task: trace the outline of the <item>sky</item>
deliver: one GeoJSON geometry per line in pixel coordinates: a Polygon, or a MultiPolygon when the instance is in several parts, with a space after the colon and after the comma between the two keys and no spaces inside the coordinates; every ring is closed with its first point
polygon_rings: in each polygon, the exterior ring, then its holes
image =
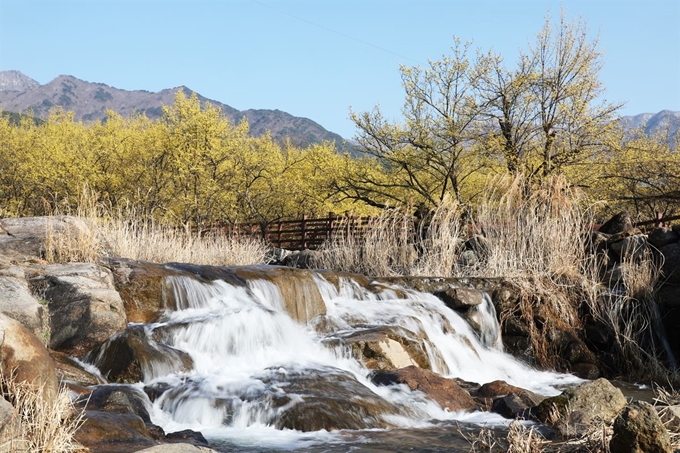
{"type": "Polygon", "coordinates": [[[0,0],[0,70],[18,70],[44,85],[62,73],[122,89],[155,91],[184,85],[202,95],[241,110],[254,108],[282,110],[294,115],[309,118],[348,139],[357,133],[349,117],[350,108],[359,113],[378,105],[386,118],[399,121],[404,100],[399,65],[427,67],[428,61],[450,54],[454,36],[484,51],[492,50],[502,55],[509,65],[528,47],[544,24],[547,13],[556,19],[562,9],[569,18],[580,17],[587,23],[590,38],[599,38],[599,49],[604,52],[604,66],[600,73],[608,102],[626,102],[620,114],[630,115],[680,109],[680,0],[284,0],[0,0]]]}

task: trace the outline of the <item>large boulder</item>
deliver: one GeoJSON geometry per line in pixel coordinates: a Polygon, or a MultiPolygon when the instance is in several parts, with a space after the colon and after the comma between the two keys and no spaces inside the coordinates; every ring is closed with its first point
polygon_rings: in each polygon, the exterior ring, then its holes
{"type": "Polygon", "coordinates": [[[477,404],[468,392],[452,379],[444,378],[430,371],[413,366],[409,366],[395,371],[378,371],[373,374],[372,381],[378,385],[384,385],[405,384],[412,390],[422,391],[426,396],[439,404],[442,408],[452,411],[476,410],[477,404]]]}
{"type": "Polygon", "coordinates": [[[273,407],[280,408],[281,412],[272,422],[279,429],[292,429],[303,431],[386,428],[388,425],[383,416],[399,414],[399,409],[374,393],[348,373],[338,372],[338,370],[328,370],[319,374],[306,372],[270,370],[269,374],[260,379],[271,388],[285,388],[285,393],[279,391],[271,393],[273,407]]]}
{"type": "Polygon", "coordinates": [[[86,263],[46,265],[42,267],[40,276],[33,278],[31,282],[36,292],[41,292],[49,302],[50,325],[51,331],[50,348],[77,356],[81,356],[102,343],[108,338],[116,333],[125,330],[126,320],[123,302],[114,287],[112,275],[109,270],[98,265],[86,263]]]}
{"type": "Polygon", "coordinates": [[[45,398],[52,399],[58,394],[58,382],[53,362],[48,352],[39,339],[18,322],[0,313],[0,371],[3,376],[12,378],[17,382],[26,382],[41,390],[45,398]]]}
{"type": "Polygon", "coordinates": [[[599,420],[609,424],[626,405],[626,399],[621,391],[604,378],[600,378],[566,390],[560,395],[548,398],[541,402],[536,409],[537,418],[541,421],[547,423],[552,423],[555,430],[563,439],[584,434],[593,423],[599,420]]]}
{"type": "Polygon", "coordinates": [[[12,273],[6,276],[4,271],[0,269],[0,312],[18,321],[30,331],[39,338],[46,340],[47,326],[46,319],[46,312],[45,308],[32,294],[25,279],[21,277],[12,275],[20,275],[24,273],[20,268],[14,269],[10,268],[7,273],[12,273]]]}
{"type": "Polygon", "coordinates": [[[613,235],[628,232],[634,229],[630,215],[627,211],[622,211],[614,216],[602,225],[599,229],[599,232],[613,235]]]}
{"type": "Polygon", "coordinates": [[[613,427],[613,435],[610,442],[610,453],[672,453],[672,449],[669,434],[653,406],[643,401],[636,401],[631,403],[616,417],[613,427]]]}
{"type": "Polygon", "coordinates": [[[0,219],[0,255],[5,255],[20,262],[33,261],[45,257],[45,243],[47,239],[54,240],[67,237],[76,239],[90,234],[89,228],[83,220],[70,216],[50,216],[48,217],[36,217],[8,218],[0,219]]]}

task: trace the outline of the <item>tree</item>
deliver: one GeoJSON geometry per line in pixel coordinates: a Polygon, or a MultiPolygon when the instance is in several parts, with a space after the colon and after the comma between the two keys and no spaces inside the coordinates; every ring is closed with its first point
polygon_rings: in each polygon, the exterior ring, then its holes
{"type": "Polygon", "coordinates": [[[395,123],[385,120],[377,106],[372,112],[356,113],[351,111],[351,118],[359,130],[357,139],[365,156],[374,159],[373,165],[380,167],[382,171],[370,171],[367,167],[361,174],[351,175],[339,189],[345,196],[361,200],[373,206],[384,207],[390,204],[423,201],[431,205],[437,205],[448,193],[461,200],[464,180],[485,165],[474,145],[481,132],[479,125],[484,107],[478,103],[475,88],[479,74],[468,57],[469,43],[463,44],[456,38],[452,56],[430,62],[427,68],[401,66],[400,71],[405,94],[403,110],[404,123],[395,123]]]}
{"type": "Polygon", "coordinates": [[[597,152],[602,152],[605,137],[616,128],[616,113],[622,105],[599,100],[605,90],[598,76],[603,64],[602,54],[598,49],[599,39],[588,40],[587,28],[581,19],[569,23],[562,11],[557,29],[553,29],[550,16],[546,21],[528,55],[522,55],[520,61],[521,77],[528,77],[529,101],[531,106],[525,113],[533,125],[533,133],[538,165],[532,169],[532,173],[540,172],[544,175],[548,175],[574,163],[587,159],[597,152]]]}

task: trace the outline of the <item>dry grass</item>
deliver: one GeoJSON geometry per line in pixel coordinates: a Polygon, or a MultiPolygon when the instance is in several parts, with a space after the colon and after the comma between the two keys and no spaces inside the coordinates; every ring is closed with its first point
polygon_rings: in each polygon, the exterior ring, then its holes
{"type": "Polygon", "coordinates": [[[671,445],[674,451],[680,450],[680,420],[675,419],[675,416],[671,413],[670,406],[680,406],[680,392],[676,390],[670,384],[667,389],[659,385],[655,385],[653,389],[655,394],[654,403],[661,419],[669,433],[671,441],[671,445]]]}
{"type": "Polygon", "coordinates": [[[420,222],[410,214],[411,209],[401,210],[397,209],[385,210],[381,215],[374,219],[368,229],[359,231],[350,229],[348,233],[333,237],[320,248],[321,258],[317,264],[323,268],[375,276],[420,275],[441,276],[445,277],[456,275],[458,267],[457,260],[462,248],[464,233],[460,219],[461,207],[456,201],[446,200],[425,219],[420,222]]]}
{"type": "MultiPolygon", "coordinates": [[[[661,379],[669,377],[669,371],[663,363],[665,351],[660,345],[666,340],[660,312],[654,296],[660,274],[659,267],[653,258],[651,251],[647,250],[637,256],[631,253],[622,258],[616,280],[593,285],[593,289],[587,293],[585,299],[588,304],[590,314],[610,331],[614,341],[615,353],[619,360],[618,369],[632,378],[661,379]]],[[[597,260],[593,260],[589,262],[593,269],[591,273],[597,273],[597,260]]]]}
{"type": "Polygon", "coordinates": [[[48,228],[45,247],[47,260],[53,262],[96,262],[107,257],[124,258],[162,263],[167,262],[183,262],[196,264],[226,266],[258,264],[266,263],[268,247],[263,241],[256,238],[211,233],[197,232],[188,227],[181,228],[156,222],[150,216],[130,210],[110,211],[96,203],[96,196],[84,190],[84,195],[76,211],[72,213],[65,211],[81,221],[85,228],[72,228],[67,231],[55,231],[48,228]]]}
{"type": "Polygon", "coordinates": [[[516,420],[511,422],[508,430],[507,435],[502,435],[500,431],[494,431],[487,428],[481,428],[475,435],[465,433],[458,427],[458,431],[470,445],[470,453],[541,453],[545,452],[549,442],[536,432],[533,427],[529,427],[516,420]]]}
{"type": "Polygon", "coordinates": [[[14,406],[14,412],[0,433],[0,453],[9,453],[52,453],[81,452],[86,450],[73,438],[76,432],[83,422],[83,412],[75,409],[67,388],[62,388],[53,400],[49,400],[43,397],[43,392],[28,383],[15,381],[9,377],[2,376],[2,396],[14,406]]]}
{"type": "Polygon", "coordinates": [[[589,223],[588,215],[581,207],[583,201],[580,193],[569,185],[563,176],[549,178],[539,184],[531,184],[521,175],[513,177],[505,176],[492,179],[487,186],[484,199],[480,201],[476,216],[476,222],[488,241],[488,254],[484,264],[473,271],[475,275],[487,277],[525,278],[529,276],[551,277],[555,275],[575,275],[579,273],[579,266],[585,255],[585,239],[582,228],[589,223]]]}
{"type": "Polygon", "coordinates": [[[487,186],[484,199],[479,202],[473,225],[465,225],[462,206],[455,201],[445,200],[422,222],[417,222],[411,215],[409,210],[386,210],[366,232],[351,233],[335,237],[322,247],[323,257],[321,264],[326,268],[379,276],[408,275],[451,277],[456,276],[521,278],[570,273],[577,274],[585,252],[585,239],[582,233],[588,218],[580,208],[581,202],[579,193],[568,186],[564,177],[554,177],[541,184],[533,185],[520,175],[513,178],[505,177],[492,179],[487,186]],[[471,264],[459,260],[469,227],[480,232],[486,238],[479,262],[471,264]]]}

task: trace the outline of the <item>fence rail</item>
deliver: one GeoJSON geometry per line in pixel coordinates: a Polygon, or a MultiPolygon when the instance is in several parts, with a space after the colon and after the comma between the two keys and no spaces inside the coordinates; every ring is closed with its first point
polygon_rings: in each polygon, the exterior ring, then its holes
{"type": "Polygon", "coordinates": [[[375,218],[369,217],[354,217],[340,216],[330,213],[327,217],[319,218],[312,218],[305,216],[297,220],[283,220],[265,224],[251,223],[225,226],[217,229],[221,231],[239,235],[257,236],[262,238],[273,246],[293,250],[316,249],[327,240],[334,236],[351,233],[355,235],[361,235],[370,227],[375,218]]]}
{"type": "MultiPolygon", "coordinates": [[[[346,235],[352,233],[354,237],[359,237],[369,230],[378,218],[372,217],[356,217],[340,216],[330,213],[327,217],[319,218],[310,218],[304,215],[301,219],[277,221],[265,224],[253,223],[220,226],[214,230],[223,233],[260,237],[273,246],[292,250],[317,249],[327,240],[335,236],[346,235]]],[[[654,219],[635,223],[635,227],[648,225],[661,226],[671,221],[680,220],[680,215],[663,217],[659,212],[654,219]]],[[[598,229],[601,224],[591,224],[589,228],[598,229]]]]}

